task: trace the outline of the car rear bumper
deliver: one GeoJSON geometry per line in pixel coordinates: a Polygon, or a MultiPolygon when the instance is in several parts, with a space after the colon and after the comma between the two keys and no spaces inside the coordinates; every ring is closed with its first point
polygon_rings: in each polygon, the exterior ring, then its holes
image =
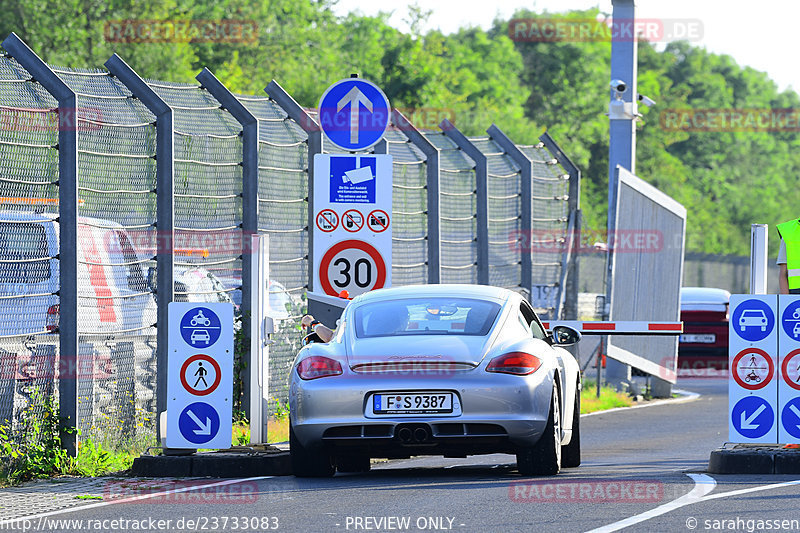
{"type": "Polygon", "coordinates": [[[350,373],[306,382],[293,375],[290,386],[290,417],[295,435],[305,446],[358,447],[369,450],[371,455],[381,457],[428,454],[492,453],[512,450],[514,446],[531,445],[538,441],[549,415],[553,377],[542,369],[531,376],[493,375],[477,369],[472,371],[455,373],[445,378],[374,376],[350,373]],[[448,391],[454,393],[461,407],[461,415],[367,415],[367,402],[374,392],[416,392],[420,391],[448,391]],[[424,439],[403,439],[407,434],[402,428],[421,429],[428,434],[424,439]]]}

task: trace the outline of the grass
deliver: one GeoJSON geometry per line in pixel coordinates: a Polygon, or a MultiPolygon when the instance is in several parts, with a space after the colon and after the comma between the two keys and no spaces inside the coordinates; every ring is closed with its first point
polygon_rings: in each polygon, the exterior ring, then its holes
{"type": "Polygon", "coordinates": [[[599,399],[596,394],[596,383],[588,380],[583,382],[583,388],[581,392],[581,414],[583,414],[611,409],[619,407],[627,407],[634,403],[630,396],[624,393],[618,392],[612,387],[606,385],[601,387],[601,394],[599,399]]]}
{"type": "MultiPolygon", "coordinates": [[[[274,443],[289,441],[289,422],[288,417],[277,418],[272,416],[268,422],[268,443],[274,443]]],[[[250,434],[249,425],[246,420],[241,420],[233,423],[233,446],[247,446],[250,442],[250,434]]]]}

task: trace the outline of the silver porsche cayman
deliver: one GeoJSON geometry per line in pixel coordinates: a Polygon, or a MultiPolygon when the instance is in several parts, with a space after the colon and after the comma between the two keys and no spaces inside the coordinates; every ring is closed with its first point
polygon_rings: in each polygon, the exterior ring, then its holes
{"type": "Polygon", "coordinates": [[[556,475],[561,468],[580,465],[579,421],[581,378],[577,361],[564,347],[580,340],[578,331],[558,325],[549,336],[528,301],[513,291],[489,286],[444,284],[411,286],[371,291],[352,300],[343,312],[334,338],[328,343],[313,343],[299,350],[290,375],[290,446],[294,473],[299,476],[330,476],[339,472],[369,471],[371,457],[404,458],[420,454],[453,457],[492,453],[515,453],[521,475],[556,475]]]}

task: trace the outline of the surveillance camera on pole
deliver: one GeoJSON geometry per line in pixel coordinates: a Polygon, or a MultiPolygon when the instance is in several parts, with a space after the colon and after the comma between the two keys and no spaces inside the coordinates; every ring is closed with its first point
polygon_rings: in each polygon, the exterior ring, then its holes
{"type": "Polygon", "coordinates": [[[609,104],[609,108],[608,115],[610,120],[635,120],[638,116],[638,114],[635,102],[628,102],[622,99],[628,88],[628,84],[624,80],[618,79],[614,79],[610,82],[611,96],[611,100],[609,104]]]}
{"type": "Polygon", "coordinates": [[[638,96],[638,100],[648,107],[652,107],[656,105],[656,101],[653,100],[645,95],[639,94],[638,96]]]}

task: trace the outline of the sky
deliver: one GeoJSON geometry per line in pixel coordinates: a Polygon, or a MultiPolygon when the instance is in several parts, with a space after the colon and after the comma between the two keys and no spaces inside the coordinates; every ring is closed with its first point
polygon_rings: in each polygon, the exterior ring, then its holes
{"type": "MultiPolygon", "coordinates": [[[[691,40],[692,44],[703,47],[714,53],[731,55],[741,66],[748,66],[767,73],[780,89],[792,88],[800,92],[800,69],[797,64],[797,57],[800,46],[800,30],[797,23],[800,18],[800,3],[796,0],[762,0],[758,2],[738,0],[637,0],[637,19],[675,20],[685,28],[700,28],[698,37],[691,40]]],[[[415,3],[433,12],[424,29],[440,29],[447,34],[465,26],[479,26],[488,30],[495,18],[509,19],[517,9],[524,8],[536,11],[562,12],[574,9],[588,9],[597,7],[604,13],[612,13],[612,0],[417,0],[340,0],[333,10],[340,15],[357,10],[367,15],[373,15],[380,11],[394,12],[388,23],[406,32],[407,6],[415,3]]]]}

